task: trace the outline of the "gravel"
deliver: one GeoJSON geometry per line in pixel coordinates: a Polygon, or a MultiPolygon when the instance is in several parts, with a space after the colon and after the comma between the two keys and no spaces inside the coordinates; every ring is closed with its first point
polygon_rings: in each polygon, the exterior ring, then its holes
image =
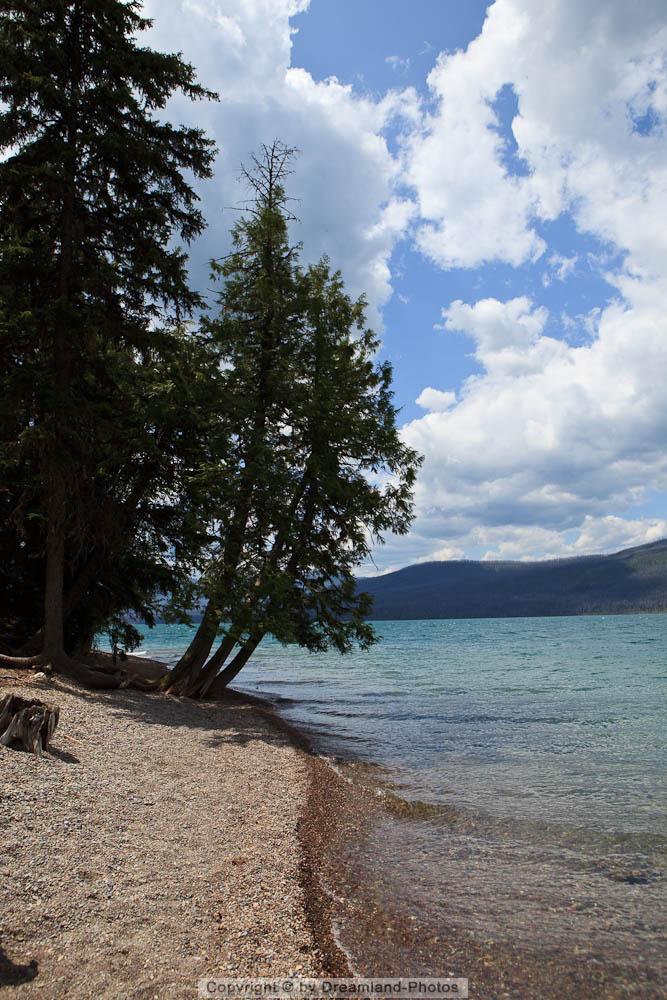
{"type": "Polygon", "coordinates": [[[0,748],[0,982],[7,998],[179,998],[196,996],[196,981],[203,976],[318,975],[323,963],[307,914],[298,818],[308,790],[309,760],[253,706],[241,703],[195,703],[133,691],[88,692],[60,679],[47,683],[25,683],[15,671],[0,672],[0,690],[58,702],[62,713],[51,751],[39,758],[15,749],[0,748]]]}

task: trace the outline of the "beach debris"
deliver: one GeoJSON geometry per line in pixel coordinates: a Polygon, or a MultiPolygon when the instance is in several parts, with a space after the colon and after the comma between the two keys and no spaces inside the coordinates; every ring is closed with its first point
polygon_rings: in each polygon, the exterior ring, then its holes
{"type": "Polygon", "coordinates": [[[13,694],[8,694],[0,697],[0,745],[9,747],[13,743],[20,743],[24,749],[39,756],[47,748],[58,724],[60,711],[57,705],[40,701],[36,699],[29,699],[13,694]]]}

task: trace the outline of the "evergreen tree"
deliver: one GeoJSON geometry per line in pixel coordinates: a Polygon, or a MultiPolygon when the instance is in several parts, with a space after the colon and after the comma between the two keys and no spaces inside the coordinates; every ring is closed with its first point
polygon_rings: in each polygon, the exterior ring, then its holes
{"type": "MultiPolygon", "coordinates": [[[[227,620],[222,641],[208,661],[186,659],[168,682],[170,690],[197,696],[223,689],[239,672],[266,633],[319,651],[333,646],[345,653],[355,644],[369,645],[376,637],[366,620],[370,601],[357,591],[353,571],[387,531],[405,533],[412,519],[412,488],[420,459],[399,440],[391,390],[391,366],[374,361],[380,344],[364,322],[364,300],[352,301],[345,293],[340,273],[332,273],[326,260],[304,272],[298,265],[298,248],[288,247],[285,196],[282,186],[269,211],[266,192],[261,186],[249,217],[236,232],[258,234],[257,248],[271,243],[284,267],[282,286],[273,284],[275,262],[268,253],[250,253],[247,241],[225,264],[221,316],[209,323],[223,360],[230,365],[228,402],[238,415],[238,440],[251,439],[259,419],[262,431],[256,462],[239,461],[231,524],[236,524],[240,508],[245,532],[235,551],[234,576],[225,557],[213,563],[206,578],[215,587],[218,613],[227,620]],[[271,342],[269,390],[258,392],[263,353],[256,317],[265,315],[251,304],[270,302],[264,296],[271,287],[281,311],[271,313],[281,334],[271,342]],[[282,235],[278,243],[269,239],[277,230],[282,235]]],[[[256,166],[263,178],[277,152],[275,144],[256,166]]],[[[292,152],[279,147],[283,174],[292,152]]],[[[206,638],[207,652],[213,646],[210,632],[206,638]]],[[[227,543],[231,535],[226,525],[223,534],[227,543]]],[[[198,634],[207,628],[206,615],[198,634]]]]}
{"type": "MultiPolygon", "coordinates": [[[[160,350],[154,348],[158,329],[190,315],[201,303],[188,284],[185,255],[173,238],[187,242],[203,230],[204,222],[186,174],[209,177],[215,148],[198,129],[173,127],[161,117],[167,100],[177,90],[194,100],[215,97],[196,83],[193,69],[177,56],[155,52],[138,44],[137,35],[150,23],[139,15],[139,3],[114,0],[18,0],[3,5],[0,14],[0,239],[0,474],[6,487],[0,498],[7,519],[0,539],[19,575],[15,590],[44,594],[39,658],[66,668],[66,584],[77,590],[73,564],[85,565],[105,513],[109,519],[104,541],[105,556],[95,564],[94,578],[118,560],[121,539],[133,538],[136,580],[142,579],[141,565],[156,559],[148,533],[138,540],[137,513],[155,486],[149,469],[129,468],[128,436],[157,416],[155,407],[140,412],[143,389],[154,402],[162,377],[154,359],[162,352],[161,365],[176,343],[165,330],[160,350]],[[26,572],[24,552],[38,556],[26,572]],[[116,482],[115,497],[109,503],[108,488],[116,482]]],[[[161,432],[152,424],[142,441],[150,449],[159,446],[161,432]]],[[[159,548],[171,534],[163,525],[154,540],[159,548]]],[[[32,611],[30,620],[16,623],[30,632],[38,623],[32,611]]],[[[156,583],[151,571],[144,582],[147,592],[156,583]]],[[[157,483],[166,467],[160,460],[157,483]]]]}
{"type": "MultiPolygon", "coordinates": [[[[169,690],[178,691],[204,666],[223,620],[236,620],[244,604],[244,595],[253,588],[266,541],[274,529],[277,513],[298,460],[293,451],[288,417],[294,391],[295,361],[300,335],[298,248],[290,245],[288,235],[289,214],[284,185],[294,151],[278,142],[263,148],[262,158],[253,158],[253,170],[244,172],[253,194],[253,202],[232,232],[233,252],[222,262],[213,262],[213,277],[223,281],[217,318],[203,320],[203,328],[219,356],[221,369],[226,373],[217,406],[229,435],[224,465],[210,468],[208,488],[218,499],[218,540],[200,583],[206,602],[202,621],[190,645],[168,679],[169,690]]],[[[231,650],[235,644],[235,633],[231,629],[222,646],[231,650]]]]}

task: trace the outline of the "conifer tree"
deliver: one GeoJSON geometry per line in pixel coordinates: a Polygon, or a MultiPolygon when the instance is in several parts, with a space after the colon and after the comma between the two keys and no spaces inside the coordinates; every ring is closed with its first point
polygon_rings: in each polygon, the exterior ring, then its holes
{"type": "MultiPolygon", "coordinates": [[[[43,593],[41,648],[35,659],[49,661],[56,667],[72,667],[66,652],[66,581],[72,561],[80,562],[100,516],[100,476],[119,475],[117,501],[136,501],[139,482],[122,482],[128,453],[118,447],[142,420],[134,406],[130,413],[115,404],[128,398],[142,366],[151,366],[156,329],[187,318],[201,303],[188,284],[185,253],[174,241],[189,242],[205,225],[187,175],[209,177],[215,148],[198,129],[172,126],[163,119],[163,108],[176,90],[195,100],[216,97],[197,84],[193,69],[176,55],[158,53],[141,46],[136,38],[150,23],[139,15],[139,3],[116,0],[18,0],[3,4],[0,14],[0,291],[0,475],[14,485],[1,498],[14,540],[5,538],[19,569],[25,545],[41,555],[25,580],[26,589],[43,593]]],[[[117,550],[119,523],[131,523],[126,506],[110,529],[109,551],[117,550]]],[[[144,470],[142,499],[152,486],[144,470]]]]}
{"type": "MultiPolygon", "coordinates": [[[[282,184],[270,205],[261,185],[248,218],[237,227],[237,252],[224,264],[220,316],[208,322],[229,371],[230,392],[225,396],[238,417],[237,440],[252,440],[258,449],[251,463],[244,452],[230,483],[231,520],[224,525],[221,558],[213,561],[204,580],[216,597],[216,627],[225,616],[223,640],[207,661],[187,657],[167,681],[170,690],[200,696],[223,689],[238,673],[266,634],[316,650],[334,647],[345,653],[355,644],[368,645],[376,638],[366,619],[370,608],[367,596],[356,592],[354,570],[386,532],[406,533],[412,518],[412,493],[419,457],[399,440],[391,389],[392,367],[375,360],[380,343],[364,323],[365,300],[353,301],[346,295],[340,273],[332,273],[326,259],[304,271],[298,263],[298,248],[288,244],[286,198],[282,184]],[[264,356],[259,318],[270,314],[275,325],[268,358],[264,356]],[[276,283],[276,260],[265,250],[271,245],[283,270],[281,284],[276,283]],[[266,389],[260,393],[258,373],[268,361],[266,389]],[[244,526],[243,538],[228,531],[240,520],[244,526]],[[230,538],[235,539],[232,567],[228,558],[230,538]],[[255,250],[247,241],[248,232],[258,236],[255,250]]],[[[262,180],[280,152],[282,178],[293,152],[273,144],[255,166],[262,180]]],[[[207,653],[213,646],[212,628],[204,643],[207,653]]],[[[207,628],[206,614],[194,643],[207,628]]]]}
{"type": "MultiPolygon", "coordinates": [[[[294,390],[294,361],[300,336],[298,248],[289,244],[288,223],[290,215],[284,185],[294,151],[277,141],[264,148],[245,175],[254,199],[232,231],[233,251],[226,259],[213,263],[213,277],[223,281],[217,317],[202,322],[226,375],[217,408],[224,416],[229,440],[224,466],[212,470],[208,488],[218,496],[218,540],[201,583],[206,602],[203,618],[189,647],[168,679],[169,691],[181,690],[189,678],[197,675],[208,658],[222,621],[236,619],[247,589],[254,586],[258,561],[275,523],[276,514],[297,458],[293,453],[287,419],[294,390]]],[[[231,650],[236,642],[233,630],[224,638],[224,648],[231,650]]]]}

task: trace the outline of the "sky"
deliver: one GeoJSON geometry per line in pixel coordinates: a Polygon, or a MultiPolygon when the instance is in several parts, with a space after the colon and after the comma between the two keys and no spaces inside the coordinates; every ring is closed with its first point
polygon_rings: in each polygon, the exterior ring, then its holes
{"type": "Polygon", "coordinates": [[[667,537],[667,8],[662,0],[494,0],[146,0],[144,12],[155,20],[147,41],[156,47],[180,52],[197,67],[200,82],[220,93],[221,102],[192,105],[177,96],[167,109],[172,119],[203,126],[219,145],[215,178],[198,186],[209,229],[191,250],[193,283],[208,290],[208,260],[226,252],[235,207],[245,196],[238,168],[262,144],[277,138],[301,150],[289,187],[300,221],[293,226],[307,262],[327,253],[352,295],[367,294],[369,323],[382,335],[382,356],[393,362],[402,436],[425,457],[416,490],[416,518],[411,533],[377,547],[365,572],[376,573],[435,558],[530,559],[613,551],[667,537]]]}

